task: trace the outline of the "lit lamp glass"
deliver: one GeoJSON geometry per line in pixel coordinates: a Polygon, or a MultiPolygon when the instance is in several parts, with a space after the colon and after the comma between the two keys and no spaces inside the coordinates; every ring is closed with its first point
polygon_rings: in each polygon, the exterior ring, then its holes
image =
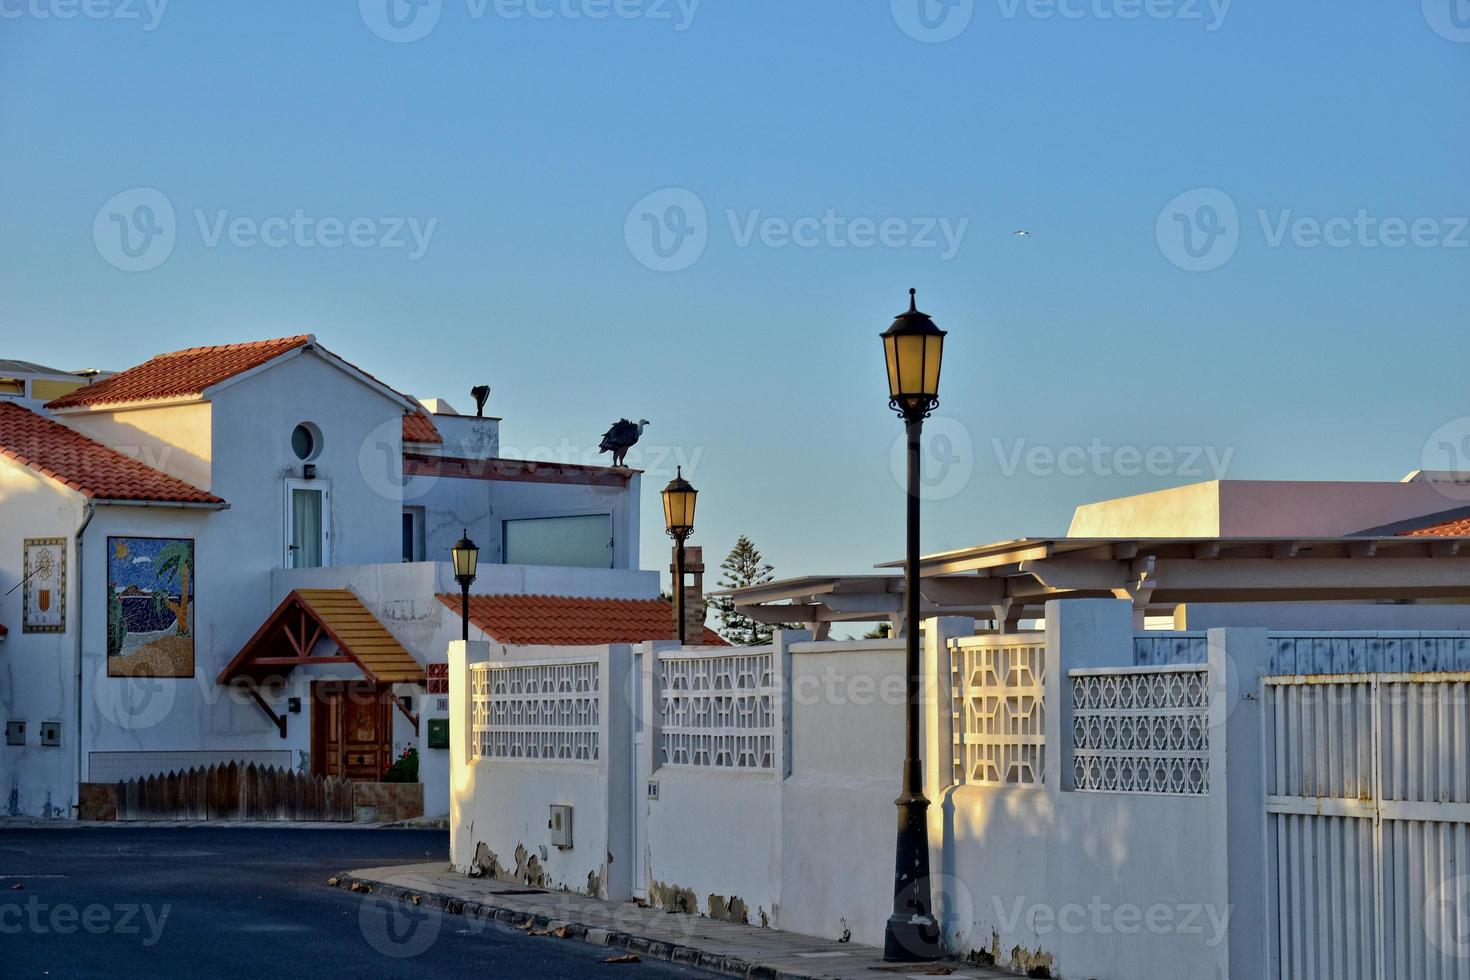
{"type": "Polygon", "coordinates": [[[886,359],[890,393],[890,406],[907,419],[923,419],[937,407],[945,332],[937,327],[929,316],[916,309],[916,290],[911,290],[911,309],[900,315],[882,336],[886,359]]]}

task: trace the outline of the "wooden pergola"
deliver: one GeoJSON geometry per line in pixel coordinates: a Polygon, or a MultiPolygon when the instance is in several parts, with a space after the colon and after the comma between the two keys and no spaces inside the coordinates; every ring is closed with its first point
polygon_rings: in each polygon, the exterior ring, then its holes
{"type": "MultiPolygon", "coordinates": [[[[1421,602],[1470,601],[1470,539],[1454,537],[1340,537],[1336,538],[1195,538],[1151,539],[1043,538],[1014,540],[925,556],[920,563],[923,617],[950,615],[994,621],[1000,632],[1013,632],[1021,620],[1042,617],[1045,602],[1058,599],[1111,598],[1130,600],[1140,623],[1146,615],[1170,615],[1179,604],[1235,602],[1421,602]]],[[[792,578],[728,592],[741,612],[762,623],[802,623],[822,638],[834,622],[891,621],[901,628],[905,584],[899,572],[869,575],[792,578]]],[[[902,570],[903,562],[889,562],[877,567],[902,570]]]]}
{"type": "MultiPolygon", "coordinates": [[[[283,677],[297,667],[328,665],[356,665],[365,679],[380,688],[390,688],[395,684],[428,684],[425,669],[372,614],[352,591],[344,589],[302,589],[291,592],[218,676],[218,684],[240,686],[277,727],[281,738],[287,738],[287,716],[273,710],[260,691],[263,684],[283,677]]],[[[392,701],[418,731],[419,719],[396,700],[392,701]]]]}

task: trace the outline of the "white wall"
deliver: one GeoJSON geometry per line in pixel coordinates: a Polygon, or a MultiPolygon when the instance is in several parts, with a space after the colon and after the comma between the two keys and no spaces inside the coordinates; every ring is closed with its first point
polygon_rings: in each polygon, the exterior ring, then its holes
{"type": "Polygon", "coordinates": [[[213,443],[212,405],[206,401],[160,407],[111,411],[79,411],[56,416],[56,420],[129,457],[205,490],[211,490],[213,443]]]}
{"type": "MultiPolygon", "coordinates": [[[[672,658],[770,654],[778,679],[788,671],[789,655],[784,634],[775,645],[754,648],[681,650],[675,645],[646,643],[640,647],[641,695],[635,703],[654,707],[644,717],[644,758],[639,768],[659,787],[656,800],[645,790],[637,804],[644,824],[646,897],[654,907],[697,912],[714,917],[758,925],[774,925],[782,902],[783,800],[782,783],[787,764],[784,740],[776,738],[772,769],[765,771],[736,771],[661,764],[661,658],[672,658]]],[[[778,719],[785,712],[779,693],[771,709],[778,719]]]]}
{"type": "Polygon", "coordinates": [[[407,482],[404,505],[425,508],[425,556],[429,561],[447,555],[466,530],[480,548],[482,566],[503,562],[503,521],[518,519],[606,514],[612,517],[613,542],[612,569],[635,569],[639,567],[639,476],[632,476],[627,487],[611,487],[438,477],[413,477],[407,482]]]}
{"type": "Polygon", "coordinates": [[[78,581],[76,558],[70,542],[83,517],[82,498],[23,466],[0,457],[0,498],[5,501],[0,527],[0,619],[9,631],[0,648],[0,721],[24,720],[27,728],[25,747],[0,746],[0,814],[51,817],[72,817],[76,799],[74,774],[77,752],[74,684],[78,581]],[[67,538],[66,633],[23,633],[23,588],[17,588],[23,577],[23,543],[26,538],[67,538]],[[62,743],[60,748],[44,748],[39,744],[42,721],[62,721],[62,743]]]}
{"type": "Polygon", "coordinates": [[[781,874],[782,901],[777,924],[782,929],[836,940],[848,932],[854,942],[882,946],[884,925],[892,907],[896,813],[894,799],[899,795],[905,732],[902,681],[904,649],[901,639],[828,643],[800,643],[792,646],[792,774],[783,787],[782,817],[783,859],[781,874]]]}
{"type": "MultiPolygon", "coordinates": [[[[459,740],[452,751],[466,760],[457,766],[464,779],[456,777],[451,818],[451,861],[456,870],[468,874],[473,867],[506,880],[522,880],[534,873],[533,885],[551,890],[566,889],[612,898],[629,897],[631,776],[628,767],[630,716],[628,710],[600,712],[599,757],[594,763],[487,758],[470,758],[469,690],[461,643],[456,640],[450,651],[452,697],[451,740],[459,740]],[[562,849],[552,844],[548,824],[551,804],[572,806],[572,847],[562,849]]],[[[607,693],[631,690],[631,651],[627,645],[573,648],[519,648],[471,643],[474,660],[495,664],[561,662],[597,664],[600,691],[607,693]]]]}
{"type": "Polygon", "coordinates": [[[443,440],[442,444],[424,446],[421,451],[427,454],[470,459],[492,459],[499,455],[499,419],[469,416],[434,414],[432,419],[443,440]]]}

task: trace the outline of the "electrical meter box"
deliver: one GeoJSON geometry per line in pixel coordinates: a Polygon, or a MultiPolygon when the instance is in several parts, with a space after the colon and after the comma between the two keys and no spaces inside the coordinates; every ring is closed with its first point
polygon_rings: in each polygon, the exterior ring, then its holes
{"type": "Polygon", "coordinates": [[[40,742],[43,747],[60,747],[62,726],[61,722],[57,720],[49,720],[41,723],[40,730],[40,742]]]}
{"type": "Polygon", "coordinates": [[[9,720],[6,724],[6,745],[11,746],[24,746],[26,742],[26,722],[22,720],[9,720]]]}
{"type": "Polygon", "coordinates": [[[551,805],[549,826],[551,833],[551,843],[556,847],[562,849],[568,849],[572,847],[572,822],[573,808],[568,805],[551,805]]]}

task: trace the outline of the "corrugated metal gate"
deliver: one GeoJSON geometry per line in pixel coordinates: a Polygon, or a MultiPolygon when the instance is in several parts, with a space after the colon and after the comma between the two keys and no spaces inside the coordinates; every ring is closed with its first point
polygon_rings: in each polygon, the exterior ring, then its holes
{"type": "Polygon", "coordinates": [[[1283,978],[1380,978],[1384,980],[1470,980],[1470,673],[1279,676],[1262,678],[1266,825],[1269,976],[1283,978]]]}

